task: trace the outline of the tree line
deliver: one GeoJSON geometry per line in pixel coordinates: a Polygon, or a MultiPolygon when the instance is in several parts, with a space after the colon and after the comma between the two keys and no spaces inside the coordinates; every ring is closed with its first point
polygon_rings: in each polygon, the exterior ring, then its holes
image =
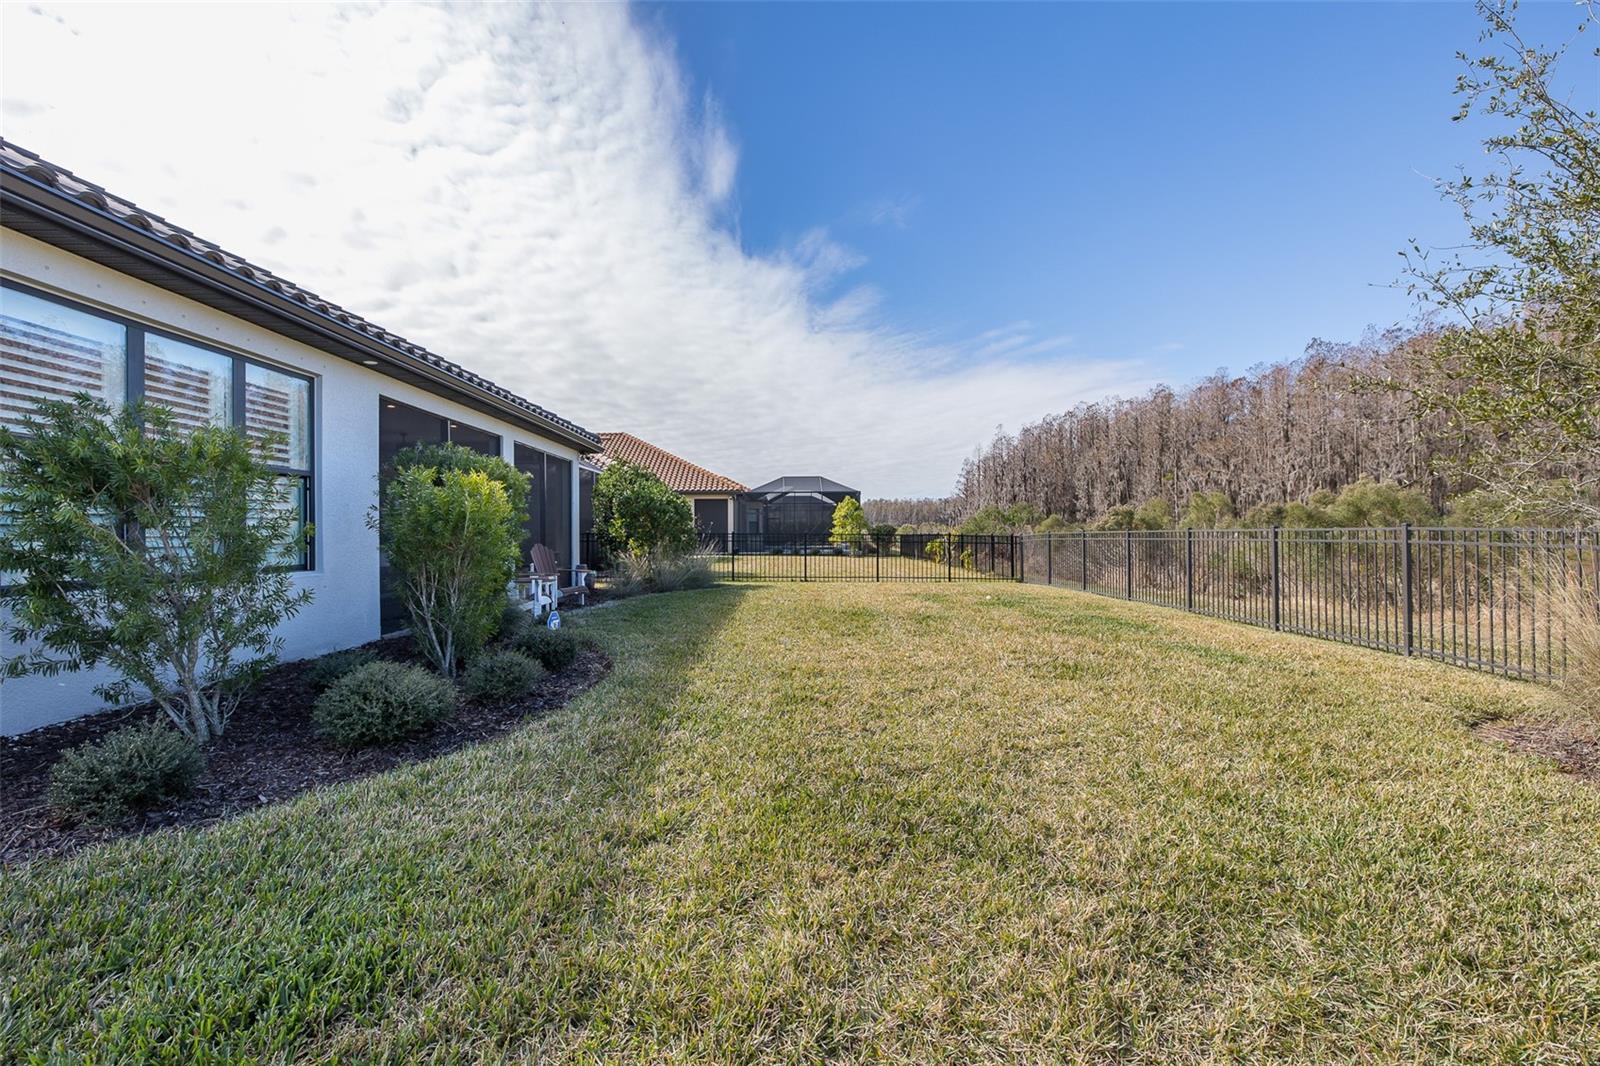
{"type": "MultiPolygon", "coordinates": [[[[1382,514],[1443,508],[1459,522],[1600,525],[1600,119],[1572,105],[1556,71],[1578,38],[1554,49],[1532,46],[1516,30],[1514,2],[1480,1],[1486,55],[1463,59],[1457,120],[1476,114],[1500,122],[1502,131],[1483,141],[1492,169],[1438,182],[1439,192],[1460,207],[1470,238],[1457,249],[1410,248],[1404,275],[1420,305],[1419,324],[1345,345],[1314,341],[1300,360],[1257,367],[1238,377],[1220,371],[1181,392],[1161,386],[1140,397],[1086,404],[997,436],[963,465],[950,504],[969,523],[979,516],[1015,525],[1034,516],[1061,526],[1139,521],[1155,524],[1206,511],[1218,516],[1382,514]],[[1360,484],[1361,502],[1339,497],[1360,484]],[[1366,506],[1387,492],[1391,498],[1375,509],[1366,506]]],[[[872,520],[913,513],[912,501],[870,501],[872,520]]],[[[1591,2],[1583,3],[1584,25],[1600,21],[1591,2]]],[[[1600,58],[1600,48],[1581,48],[1579,62],[1600,58]]]]}
{"type": "Polygon", "coordinates": [[[1071,524],[1093,523],[1114,510],[1161,501],[1169,514],[1183,513],[1195,497],[1220,495],[1240,515],[1260,505],[1308,500],[1318,492],[1335,492],[1360,480],[1420,487],[1436,508],[1461,487],[1438,469],[1462,444],[1447,432],[1443,414],[1417,414],[1402,392],[1374,384],[1406,376],[1412,348],[1431,342],[1427,335],[1386,335],[1351,346],[1315,342],[1298,362],[1268,365],[1236,377],[1219,371],[1182,392],[1161,386],[1140,397],[1085,404],[996,437],[962,467],[954,495],[961,513],[1026,504],[1071,524]]]}

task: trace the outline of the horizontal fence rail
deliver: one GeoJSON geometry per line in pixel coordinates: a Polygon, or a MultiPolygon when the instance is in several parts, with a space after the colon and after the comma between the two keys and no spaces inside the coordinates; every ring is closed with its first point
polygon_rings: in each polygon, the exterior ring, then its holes
{"type": "Polygon", "coordinates": [[[1600,532],[1578,530],[1402,527],[1385,528],[1098,531],[1018,537],[1018,579],[1173,607],[1205,615],[1523,678],[1553,679],[1566,667],[1566,620],[1572,610],[1592,610],[1600,598],[1600,532]]]}
{"type": "Polygon", "coordinates": [[[759,534],[723,534],[707,542],[701,550],[719,577],[732,581],[903,581],[1019,580],[1019,537],[1005,535],[899,534],[877,538],[867,535],[842,538],[775,542],[759,534]]]}

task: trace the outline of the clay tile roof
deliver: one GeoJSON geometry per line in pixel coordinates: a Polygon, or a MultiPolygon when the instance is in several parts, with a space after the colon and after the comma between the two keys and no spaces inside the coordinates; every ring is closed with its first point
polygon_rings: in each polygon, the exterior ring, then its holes
{"type": "Polygon", "coordinates": [[[744,493],[746,489],[744,485],[677,456],[628,433],[599,433],[603,448],[596,463],[602,467],[612,462],[629,462],[651,471],[673,490],[682,493],[744,493]]]}
{"type": "Polygon", "coordinates": [[[595,441],[595,434],[453,362],[408,341],[293,284],[100,187],[8,141],[0,140],[0,172],[6,179],[23,178],[71,197],[105,215],[103,225],[134,227],[156,236],[178,253],[204,259],[244,281],[266,288],[336,321],[382,345],[419,360],[455,379],[464,386],[490,395],[584,441],[595,441]]]}

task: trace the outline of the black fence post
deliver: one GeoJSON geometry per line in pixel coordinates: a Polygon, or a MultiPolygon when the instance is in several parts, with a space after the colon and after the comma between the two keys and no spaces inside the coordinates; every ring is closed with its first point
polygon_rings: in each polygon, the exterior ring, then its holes
{"type": "Polygon", "coordinates": [[[953,581],[953,560],[954,554],[953,545],[954,543],[952,534],[946,533],[946,540],[947,581],[953,581]]]}
{"type": "Polygon", "coordinates": [[[1047,585],[1053,585],[1053,536],[1046,535],[1047,561],[1047,585]]]}
{"type": "Polygon", "coordinates": [[[1132,531],[1128,529],[1125,533],[1126,599],[1132,600],[1133,596],[1134,568],[1133,561],[1133,548],[1132,531]]]}
{"type": "Polygon", "coordinates": [[[1088,562],[1087,539],[1087,531],[1080,531],[1080,537],[1082,561],[1082,587],[1086,592],[1088,588],[1088,562]]]}
{"type": "Polygon", "coordinates": [[[808,538],[803,537],[801,546],[802,566],[802,581],[808,581],[808,557],[809,553],[808,548],[808,538]]]}
{"type": "Polygon", "coordinates": [[[729,553],[729,578],[730,584],[736,580],[736,545],[732,534],[730,534],[728,543],[729,553]]]}
{"type": "Polygon", "coordinates": [[[1404,637],[1404,654],[1411,657],[1414,653],[1414,602],[1413,581],[1412,528],[1410,522],[1401,525],[1401,566],[1404,637]]]}
{"type": "Polygon", "coordinates": [[[1020,537],[1015,534],[1009,536],[1011,555],[1011,562],[1014,580],[1021,582],[1025,580],[1025,573],[1024,560],[1022,555],[1023,545],[1020,537]]]}
{"type": "Polygon", "coordinates": [[[1271,592],[1272,596],[1271,613],[1272,629],[1281,631],[1281,577],[1280,554],[1280,528],[1276,525],[1271,528],[1271,592]]]}
{"type": "Polygon", "coordinates": [[[1186,579],[1186,595],[1185,599],[1186,609],[1191,612],[1194,610],[1194,530],[1190,527],[1186,532],[1185,571],[1186,579]]]}
{"type": "Polygon", "coordinates": [[[874,581],[881,581],[881,561],[885,546],[881,543],[875,541],[873,546],[874,550],[874,581]]]}

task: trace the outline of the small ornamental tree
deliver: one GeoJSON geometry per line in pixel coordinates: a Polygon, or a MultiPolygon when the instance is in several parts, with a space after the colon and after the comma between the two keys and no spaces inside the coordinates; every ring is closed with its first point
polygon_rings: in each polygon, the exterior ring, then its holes
{"type": "Polygon", "coordinates": [[[618,461],[607,466],[597,478],[593,493],[595,527],[611,550],[649,560],[684,555],[695,549],[696,537],[692,507],[687,499],[670,489],[654,474],[640,466],[618,461]]]}
{"type": "Polygon", "coordinates": [[[15,643],[36,647],[4,662],[3,676],[51,675],[106,664],[121,676],[95,691],[110,703],[126,702],[145,689],[184,734],[200,744],[222,734],[244,688],[281,650],[274,628],[310,601],[310,590],[297,590],[280,563],[302,547],[297,517],[282,482],[267,470],[260,451],[240,430],[211,427],[182,432],[160,407],[135,405],[117,410],[81,395],[72,402],[43,402],[18,433],[0,426],[0,507],[8,527],[0,541],[0,572],[10,576],[0,591],[0,605],[11,611],[6,633],[15,643]]]}
{"type": "Polygon", "coordinates": [[[514,505],[513,496],[525,501],[529,480],[502,461],[455,446],[429,446],[398,456],[383,489],[376,519],[383,547],[399,578],[397,590],[411,620],[412,634],[421,652],[443,675],[453,678],[458,662],[480,649],[497,628],[505,601],[505,587],[515,575],[524,509],[514,505]]]}
{"type": "Polygon", "coordinates": [[[832,516],[831,539],[833,543],[859,542],[868,532],[868,523],[860,502],[853,497],[846,497],[837,504],[832,516]]]}
{"type": "MultiPolygon", "coordinates": [[[[1515,25],[1515,3],[1493,0],[1478,3],[1487,54],[1468,59],[1456,82],[1459,121],[1476,115],[1501,124],[1483,143],[1490,170],[1437,183],[1442,194],[1461,209],[1469,235],[1464,249],[1440,254],[1414,243],[1406,255],[1411,287],[1442,327],[1434,343],[1415,347],[1410,379],[1388,382],[1409,397],[1418,417],[1442,416],[1462,455],[1447,471],[1481,485],[1480,510],[1496,502],[1501,520],[1530,516],[1553,522],[1600,523],[1600,117],[1571,86],[1593,86],[1593,64],[1600,48],[1579,47],[1577,71],[1590,70],[1588,82],[1573,82],[1561,66],[1568,48],[1545,49],[1523,39],[1515,25]]],[[[1585,19],[1596,18],[1591,2],[1585,19]]]]}

